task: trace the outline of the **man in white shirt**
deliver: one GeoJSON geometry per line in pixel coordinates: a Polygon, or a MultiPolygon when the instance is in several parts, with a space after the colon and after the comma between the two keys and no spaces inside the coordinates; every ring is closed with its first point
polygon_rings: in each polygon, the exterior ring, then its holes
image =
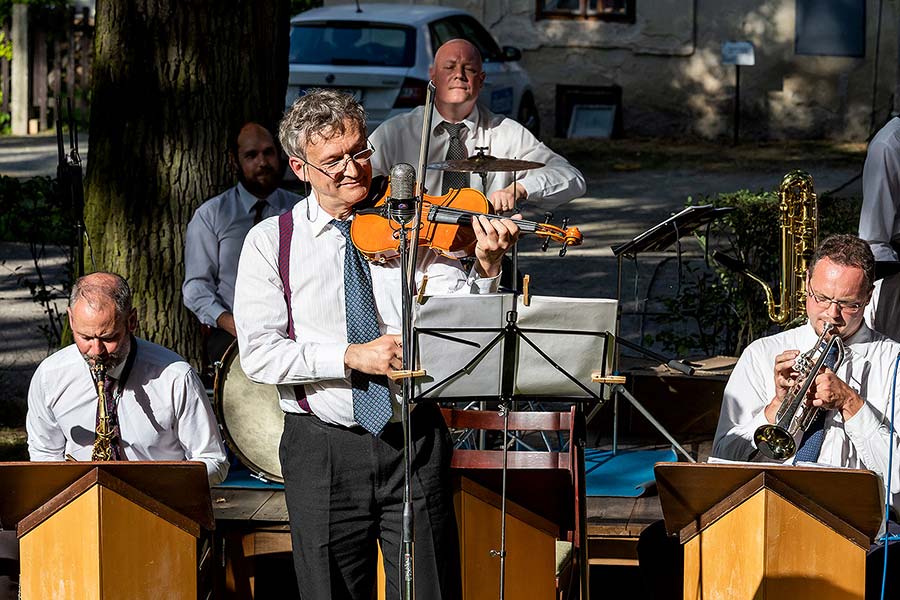
{"type": "MultiPolygon", "coordinates": [[[[435,106],[427,164],[446,161],[451,144],[456,144],[451,128],[464,125],[457,137],[464,147],[461,158],[474,155],[477,148],[486,148],[485,153],[498,158],[527,160],[545,163],[543,168],[515,173],[499,172],[487,174],[483,184],[480,175],[429,171],[425,177],[426,191],[433,196],[444,195],[449,181],[483,191],[497,212],[511,211],[519,204],[541,214],[585,193],[584,176],[562,157],[551,150],[515,120],[492,113],[476,103],[485,79],[480,52],[468,40],[456,39],[447,42],[438,49],[429,74],[435,86],[435,106]]],[[[372,133],[371,140],[378,151],[372,158],[373,172],[377,175],[387,175],[393,165],[402,162],[418,167],[424,106],[407,113],[394,117],[383,123],[372,133]]]]}
{"type": "MultiPolygon", "coordinates": [[[[867,469],[877,472],[886,483],[890,473],[892,487],[888,492],[895,519],[900,501],[900,438],[891,432],[891,420],[897,421],[898,413],[891,415],[891,399],[894,386],[894,365],[900,351],[900,344],[870,329],[864,322],[864,309],[870,300],[874,278],[874,258],[868,244],[853,235],[831,236],[821,243],[812,262],[807,280],[807,307],[809,324],[754,341],[743,352],[726,386],[721,413],[712,451],[712,456],[733,460],[771,460],[756,452],[754,433],[759,426],[776,422],[776,414],[797,378],[794,366],[799,354],[813,348],[826,322],[831,324],[846,346],[843,362],[834,370],[825,368],[816,376],[806,401],[819,408],[821,417],[804,433],[797,433],[798,452],[786,462],[805,460],[841,467],[867,469]],[[889,471],[889,453],[892,447],[895,457],[889,471]]],[[[879,550],[870,554],[867,586],[874,592],[880,583],[882,554],[879,550]]]]}
{"type": "MultiPolygon", "coordinates": [[[[199,377],[181,357],[167,349],[133,336],[137,321],[128,284],[121,276],[99,272],[79,278],[73,286],[69,302],[68,315],[75,343],[60,350],[42,361],[34,375],[29,388],[26,421],[29,454],[32,461],[63,461],[69,456],[80,461],[91,461],[98,420],[98,391],[93,372],[95,366],[102,363],[108,376],[106,400],[110,418],[113,452],[122,460],[153,461],[195,460],[205,463],[210,486],[220,482],[227,476],[228,464],[214,415],[199,377]]],[[[16,598],[18,586],[18,544],[14,531],[0,531],[0,598],[16,598]]]]}
{"type": "MultiPolygon", "coordinates": [[[[235,294],[235,316],[242,367],[252,381],[277,385],[285,420],[280,452],[299,589],[303,598],[371,598],[375,579],[376,540],[381,540],[389,598],[397,598],[403,479],[403,437],[399,419],[399,388],[385,376],[402,365],[400,264],[398,259],[366,264],[348,237],[356,206],[367,199],[372,179],[370,160],[375,150],[367,140],[364,110],[351,96],[331,90],[315,90],[298,99],[283,118],[279,134],[294,174],[311,185],[312,193],[282,217],[265,221],[248,234],[241,255],[235,294]]],[[[416,591],[419,598],[460,598],[458,543],[448,473],[451,445],[444,421],[434,404],[420,404],[412,412],[416,591]]],[[[429,294],[490,292],[496,289],[503,254],[517,238],[518,230],[513,219],[491,220],[481,215],[472,223],[476,236],[475,265],[468,275],[457,262],[423,248],[419,254],[415,277],[419,285],[427,274],[429,294]]]]}
{"type": "Polygon", "coordinates": [[[91,461],[97,423],[98,397],[92,367],[103,364],[109,377],[107,402],[117,434],[114,444],[124,460],[195,460],[205,463],[210,484],[220,483],[227,475],[228,465],[215,418],[203,386],[191,366],[170,350],[133,336],[137,321],[128,285],[119,275],[100,272],[80,278],[73,287],[68,313],[75,343],[53,354],[41,363],[33,376],[29,390],[26,421],[30,459],[34,461],[63,461],[68,455],[79,461],[91,461]]]}
{"type": "Polygon", "coordinates": [[[291,192],[278,188],[283,170],[273,135],[265,127],[253,122],[248,122],[232,137],[229,153],[232,164],[237,173],[238,184],[205,202],[197,209],[188,225],[185,242],[185,277],[182,290],[185,306],[195,314],[201,323],[214,329],[205,343],[209,363],[220,359],[236,335],[232,313],[235,280],[239,255],[245,236],[252,226],[266,218],[279,215],[291,209],[301,197],[291,192]]]}
{"type": "Polygon", "coordinates": [[[900,118],[894,117],[875,135],[869,144],[863,171],[863,200],[859,225],[859,237],[869,243],[877,261],[897,261],[900,244],[900,118]]]}

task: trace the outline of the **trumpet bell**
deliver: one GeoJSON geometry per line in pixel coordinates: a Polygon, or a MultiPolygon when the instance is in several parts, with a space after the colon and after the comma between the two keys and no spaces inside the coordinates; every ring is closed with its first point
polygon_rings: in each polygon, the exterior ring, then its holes
{"type": "Polygon", "coordinates": [[[769,458],[779,460],[783,460],[791,457],[796,451],[796,444],[792,435],[783,428],[773,424],[769,424],[758,427],[754,435],[754,440],[759,451],[769,458]]]}

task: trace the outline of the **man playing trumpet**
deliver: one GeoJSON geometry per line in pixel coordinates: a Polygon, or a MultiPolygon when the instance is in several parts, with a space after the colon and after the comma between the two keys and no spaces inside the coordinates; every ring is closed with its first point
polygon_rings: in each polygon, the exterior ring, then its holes
{"type": "MultiPolygon", "coordinates": [[[[805,431],[796,431],[797,450],[786,462],[811,461],[833,466],[873,470],[887,482],[889,449],[893,446],[895,459],[891,468],[890,502],[894,521],[900,500],[900,448],[897,434],[891,434],[891,401],[895,360],[900,352],[900,345],[869,328],[864,321],[864,309],[870,300],[874,281],[874,257],[868,245],[856,236],[838,235],[825,239],[817,249],[808,274],[806,308],[809,321],[806,325],[754,341],[742,354],[727,384],[712,453],[715,457],[732,460],[771,460],[757,449],[754,438],[759,428],[776,422],[776,413],[789,396],[797,378],[795,368],[799,354],[814,347],[827,323],[832,326],[831,334],[840,336],[844,346],[844,359],[834,370],[823,367],[815,374],[806,396],[806,405],[820,408],[819,415],[805,431]]],[[[866,569],[869,582],[880,584],[881,568],[866,569]]]]}

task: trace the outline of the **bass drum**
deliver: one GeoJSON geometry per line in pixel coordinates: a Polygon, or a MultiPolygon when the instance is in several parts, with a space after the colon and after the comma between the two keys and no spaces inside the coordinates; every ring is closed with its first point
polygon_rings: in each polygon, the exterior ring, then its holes
{"type": "Polygon", "coordinates": [[[275,385],[259,384],[251,381],[241,368],[237,342],[231,344],[216,368],[214,384],[214,400],[215,410],[226,444],[242,463],[264,480],[284,483],[279,457],[279,446],[284,426],[284,414],[279,405],[279,396],[275,385]]]}

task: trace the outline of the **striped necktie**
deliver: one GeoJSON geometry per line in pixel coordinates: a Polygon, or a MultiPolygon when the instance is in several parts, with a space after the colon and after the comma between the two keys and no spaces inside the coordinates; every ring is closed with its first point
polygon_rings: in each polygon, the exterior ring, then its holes
{"type": "MultiPolygon", "coordinates": [[[[344,281],[347,340],[349,344],[363,344],[378,338],[380,334],[369,266],[356,249],[350,238],[350,221],[331,220],[331,224],[337,228],[345,237],[344,281]]],[[[351,375],[354,420],[365,429],[375,435],[379,435],[392,416],[391,400],[387,377],[383,375],[372,375],[352,370],[351,375]]]]}

